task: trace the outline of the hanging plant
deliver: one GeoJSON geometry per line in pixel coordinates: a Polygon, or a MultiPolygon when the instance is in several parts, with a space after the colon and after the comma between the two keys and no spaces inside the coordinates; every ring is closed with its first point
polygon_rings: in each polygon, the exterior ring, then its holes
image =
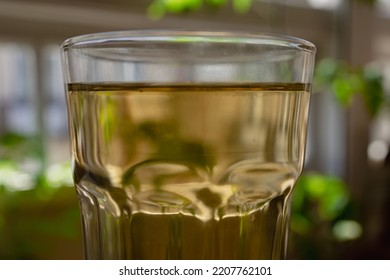
{"type": "MultiPolygon", "coordinates": [[[[238,14],[244,14],[248,12],[251,8],[253,3],[256,1],[260,2],[261,0],[199,0],[153,0],[151,4],[147,7],[147,14],[149,18],[153,20],[157,20],[161,19],[164,15],[169,14],[180,14],[192,12],[199,10],[203,7],[207,7],[215,10],[223,7],[231,3],[233,10],[238,14]]],[[[354,0],[365,4],[374,5],[377,0],[354,0]]]]}

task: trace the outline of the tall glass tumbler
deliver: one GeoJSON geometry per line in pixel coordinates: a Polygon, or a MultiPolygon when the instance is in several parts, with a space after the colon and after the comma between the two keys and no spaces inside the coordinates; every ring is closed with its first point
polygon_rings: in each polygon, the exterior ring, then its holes
{"type": "Polygon", "coordinates": [[[62,46],[74,180],[81,208],[86,259],[285,259],[288,236],[290,204],[293,187],[302,171],[304,159],[308,113],[315,49],[311,43],[297,38],[272,35],[217,32],[150,31],[122,31],[85,35],[68,39],[62,46]]]}

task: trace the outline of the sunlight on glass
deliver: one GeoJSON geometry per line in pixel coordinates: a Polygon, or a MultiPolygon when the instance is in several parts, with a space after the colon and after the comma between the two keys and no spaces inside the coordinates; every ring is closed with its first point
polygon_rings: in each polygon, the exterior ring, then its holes
{"type": "Polygon", "coordinates": [[[11,192],[20,191],[30,190],[34,188],[35,184],[35,182],[34,178],[31,174],[22,172],[11,167],[2,166],[1,168],[0,166],[0,186],[4,186],[6,190],[11,192]]]}
{"type": "Polygon", "coordinates": [[[354,240],[360,237],[361,237],[363,230],[361,226],[358,222],[351,220],[341,220],[336,223],[333,228],[333,233],[336,239],[340,241],[347,241],[354,240]]]}
{"type": "Polygon", "coordinates": [[[377,2],[376,2],[379,12],[389,17],[390,17],[390,0],[377,0],[377,2]]]}
{"type": "Polygon", "coordinates": [[[386,158],[388,151],[388,146],[386,142],[381,140],[373,140],[369,145],[367,150],[368,158],[372,161],[377,162],[381,162],[386,158]]]}
{"type": "Polygon", "coordinates": [[[384,5],[385,6],[390,7],[390,0],[377,0],[378,5],[384,5]]]}
{"type": "Polygon", "coordinates": [[[312,7],[318,9],[325,9],[330,10],[335,9],[341,4],[341,0],[307,0],[308,4],[312,7]]]}
{"type": "Polygon", "coordinates": [[[49,166],[46,173],[49,186],[54,188],[65,187],[73,187],[73,183],[71,169],[70,164],[56,164],[49,166]]]}

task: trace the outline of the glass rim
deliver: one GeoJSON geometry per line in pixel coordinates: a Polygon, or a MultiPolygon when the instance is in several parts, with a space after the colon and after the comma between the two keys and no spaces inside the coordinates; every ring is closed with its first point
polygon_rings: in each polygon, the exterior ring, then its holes
{"type": "Polygon", "coordinates": [[[198,42],[213,43],[248,44],[261,45],[269,45],[282,46],[297,50],[314,54],[316,53],[316,48],[314,44],[304,39],[292,36],[274,33],[256,32],[223,31],[181,30],[157,30],[159,29],[141,30],[127,30],[91,33],[72,37],[67,39],[61,44],[61,48],[65,51],[74,48],[86,48],[105,43],[125,42],[152,42],[181,43],[194,43],[198,42]]]}

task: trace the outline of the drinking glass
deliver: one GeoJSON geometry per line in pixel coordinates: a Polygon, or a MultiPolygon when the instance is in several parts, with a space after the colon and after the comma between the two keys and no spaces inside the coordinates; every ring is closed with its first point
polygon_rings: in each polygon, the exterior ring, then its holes
{"type": "Polygon", "coordinates": [[[217,32],[174,31],[123,31],[85,35],[67,39],[62,46],[62,51],[70,135],[72,168],[82,216],[85,255],[86,259],[282,259],[286,257],[291,196],[294,185],[303,169],[310,94],[315,52],[314,44],[301,39],[278,35],[217,32]]]}

